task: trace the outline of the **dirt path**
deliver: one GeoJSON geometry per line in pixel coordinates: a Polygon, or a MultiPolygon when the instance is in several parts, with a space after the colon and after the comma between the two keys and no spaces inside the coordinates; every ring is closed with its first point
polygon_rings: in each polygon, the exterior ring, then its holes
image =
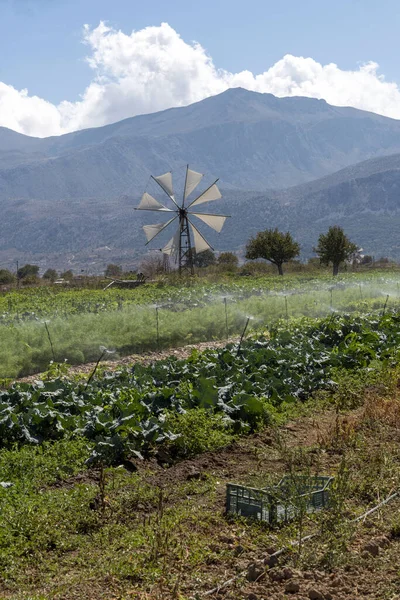
{"type": "MultiPolygon", "coordinates": [[[[172,356],[178,359],[184,359],[189,357],[193,349],[203,351],[207,349],[222,348],[230,343],[236,343],[240,340],[237,336],[226,340],[203,342],[176,348],[171,348],[158,352],[144,352],[140,354],[134,354],[111,360],[102,360],[101,365],[106,367],[110,370],[115,370],[121,366],[128,366],[139,362],[146,365],[158,360],[162,360],[172,356]]],[[[68,372],[72,374],[88,374],[92,372],[95,367],[96,362],[82,364],[71,366],[68,372]]],[[[41,378],[42,373],[37,373],[32,375],[26,376],[18,379],[18,381],[25,382],[32,382],[41,378]]]]}

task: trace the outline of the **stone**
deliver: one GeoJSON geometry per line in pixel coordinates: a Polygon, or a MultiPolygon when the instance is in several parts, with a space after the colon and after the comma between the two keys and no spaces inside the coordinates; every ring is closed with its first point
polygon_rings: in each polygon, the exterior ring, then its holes
{"type": "Polygon", "coordinates": [[[370,542],[366,543],[363,547],[363,551],[368,553],[375,557],[379,556],[380,547],[376,541],[372,540],[370,542]]]}
{"type": "Polygon", "coordinates": [[[285,579],[284,573],[282,569],[274,568],[272,568],[268,573],[270,580],[274,582],[279,582],[277,583],[284,581],[285,579]]]}
{"type": "Polygon", "coordinates": [[[278,563],[279,560],[277,556],[271,555],[273,556],[267,555],[264,559],[264,564],[270,568],[271,568],[275,567],[278,563]]]}
{"type": "Polygon", "coordinates": [[[234,556],[238,557],[239,556],[244,553],[244,547],[240,545],[238,545],[234,548],[233,552],[234,556]]]}
{"type": "Polygon", "coordinates": [[[247,568],[247,573],[246,577],[248,581],[252,582],[257,580],[265,573],[265,569],[263,563],[260,561],[256,561],[249,563],[249,564],[247,568]]]}
{"type": "Polygon", "coordinates": [[[257,595],[253,593],[249,593],[247,597],[247,600],[258,600],[257,595]]]}
{"type": "Polygon", "coordinates": [[[324,594],[315,588],[310,588],[308,592],[308,596],[310,600],[324,600],[324,594]]]}
{"type": "Polygon", "coordinates": [[[283,570],[283,572],[285,580],[287,580],[292,579],[294,575],[293,570],[287,567],[286,566],[283,570]]]}
{"type": "Polygon", "coordinates": [[[389,546],[390,545],[390,541],[389,538],[384,535],[383,535],[376,538],[374,538],[373,542],[377,544],[380,548],[385,548],[389,546]]]}
{"type": "Polygon", "coordinates": [[[300,586],[299,582],[296,581],[292,579],[288,581],[285,586],[285,592],[288,593],[295,593],[299,592],[300,588],[300,586]]]}

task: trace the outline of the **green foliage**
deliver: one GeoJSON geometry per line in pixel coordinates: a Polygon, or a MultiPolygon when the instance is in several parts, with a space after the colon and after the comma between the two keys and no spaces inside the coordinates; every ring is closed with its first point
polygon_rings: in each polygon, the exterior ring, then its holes
{"type": "Polygon", "coordinates": [[[222,267],[227,270],[235,270],[238,266],[239,261],[237,255],[231,252],[223,252],[219,254],[218,259],[217,261],[219,266],[222,267]]]}
{"type": "Polygon", "coordinates": [[[43,279],[46,279],[52,282],[53,282],[57,279],[58,275],[56,270],[51,268],[48,268],[43,275],[43,279]]]}
{"type": "Polygon", "coordinates": [[[318,255],[322,264],[326,265],[333,264],[333,275],[337,275],[340,263],[341,263],[349,259],[357,250],[357,246],[348,239],[341,227],[337,226],[331,226],[326,234],[322,234],[319,236],[318,245],[314,250],[318,255]]]}
{"type": "Polygon", "coordinates": [[[177,436],[175,440],[168,444],[181,456],[186,457],[195,455],[204,452],[218,449],[227,445],[234,440],[233,427],[233,423],[223,415],[218,413],[216,414],[206,409],[190,409],[183,413],[168,411],[166,418],[166,426],[171,432],[177,436]]]}
{"type": "Polygon", "coordinates": [[[35,278],[38,276],[39,270],[39,266],[35,265],[27,264],[22,267],[18,269],[17,274],[18,279],[35,278]]]}
{"type": "Polygon", "coordinates": [[[193,262],[194,266],[201,268],[210,266],[216,264],[216,258],[214,253],[212,250],[208,249],[200,253],[196,253],[194,249],[192,249],[193,255],[193,262]]]}
{"type": "Polygon", "coordinates": [[[333,378],[340,370],[350,372],[367,370],[378,362],[387,365],[395,364],[400,356],[400,321],[396,313],[380,316],[373,315],[364,317],[334,316],[317,322],[304,320],[288,328],[279,326],[271,330],[268,336],[244,342],[239,354],[235,345],[193,354],[186,360],[177,360],[173,357],[145,366],[137,363],[133,368],[104,374],[87,382],[68,380],[64,378],[30,384],[17,384],[0,393],[0,438],[3,446],[10,447],[14,444],[39,444],[49,440],[59,440],[71,436],[86,437],[94,446],[93,461],[118,462],[130,455],[147,451],[156,444],[181,443],[177,441],[178,423],[182,430],[182,451],[192,452],[198,434],[200,447],[208,435],[213,445],[226,435],[256,430],[258,426],[270,422],[272,417],[270,407],[277,408],[306,400],[318,390],[335,390],[337,384],[333,378]],[[215,439],[205,428],[206,414],[212,424],[215,415],[215,439]],[[197,433],[192,409],[201,409],[197,433]],[[188,415],[180,418],[165,417],[172,412],[188,415]],[[194,437],[187,436],[191,425],[194,437]]]}
{"type": "Polygon", "coordinates": [[[262,258],[267,260],[277,266],[279,274],[283,275],[282,265],[298,256],[300,249],[299,245],[293,239],[289,232],[283,233],[275,229],[269,229],[258,233],[255,237],[250,239],[246,247],[246,258],[252,260],[262,258]]]}
{"type": "Polygon", "coordinates": [[[72,280],[73,278],[73,274],[72,270],[67,270],[60,274],[60,276],[61,278],[67,280],[72,280]]]}
{"type": "Polygon", "coordinates": [[[105,276],[108,277],[117,277],[115,278],[121,277],[122,273],[122,269],[119,265],[113,264],[108,264],[105,271],[105,276]]]}
{"type": "Polygon", "coordinates": [[[15,275],[8,270],[6,269],[0,269],[0,285],[13,283],[15,280],[15,275]]]}

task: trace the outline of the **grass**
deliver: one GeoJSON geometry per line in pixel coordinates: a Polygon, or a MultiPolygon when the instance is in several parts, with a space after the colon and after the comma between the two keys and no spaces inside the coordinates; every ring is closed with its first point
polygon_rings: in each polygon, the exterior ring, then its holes
{"type": "MultiPolygon", "coordinates": [[[[113,350],[115,356],[180,346],[193,343],[224,339],[229,335],[240,335],[249,314],[252,318],[248,332],[266,329],[280,319],[305,316],[316,317],[325,316],[333,311],[362,312],[382,310],[389,293],[388,309],[398,304],[397,280],[374,274],[369,279],[363,274],[363,280],[352,275],[339,281],[326,278],[304,277],[292,277],[282,281],[277,278],[261,278],[241,286],[236,281],[220,286],[202,284],[191,288],[150,288],[135,300],[130,290],[131,298],[117,310],[112,301],[96,313],[87,309],[90,296],[98,291],[84,291],[85,300],[80,304],[81,312],[61,316],[56,293],[50,321],[45,324],[37,320],[5,320],[0,327],[0,378],[11,378],[45,370],[52,360],[74,364],[96,361],[99,357],[101,345],[113,350]],[[156,331],[156,312],[154,306],[149,306],[150,300],[154,303],[163,298],[169,301],[158,310],[159,322],[159,340],[156,331]],[[228,332],[226,327],[224,298],[227,294],[228,332]],[[148,304],[134,304],[145,300],[148,304]]],[[[25,306],[34,307],[37,298],[33,292],[24,299],[25,306]]],[[[75,292],[70,292],[72,299],[63,292],[61,305],[71,303],[75,292]]],[[[48,297],[44,300],[47,314],[54,301],[46,290],[48,297]]]]}
{"type": "MultiPolygon", "coordinates": [[[[394,434],[399,426],[398,371],[380,369],[366,380],[353,375],[353,383],[359,391],[348,406],[339,387],[335,395],[321,397],[298,408],[295,432],[286,429],[283,414],[280,424],[247,438],[235,438],[207,417],[204,411],[191,411],[170,420],[181,435],[180,454],[191,458],[168,469],[159,468],[152,459],[133,473],[122,466],[88,471],[84,464],[91,450],[83,440],[65,440],[36,447],[29,446],[0,451],[0,480],[12,482],[14,487],[0,490],[0,597],[20,600],[29,598],[98,600],[102,598],[183,599],[200,594],[240,572],[252,560],[267,555],[269,549],[289,545],[300,536],[297,521],[277,530],[243,520],[226,519],[223,512],[225,482],[233,479],[248,484],[278,480],[283,472],[336,472],[337,490],[336,510],[303,521],[302,530],[306,533],[322,528],[323,536],[297,554],[294,548],[284,559],[288,565],[294,564],[301,569],[337,569],[356,562],[361,573],[367,563],[354,550],[371,530],[348,527],[347,522],[400,486],[400,455],[394,434]],[[318,431],[311,435],[313,418],[318,420],[323,439],[318,431]]],[[[381,532],[396,535],[398,524],[390,511],[374,524],[381,532]]],[[[258,587],[240,578],[231,591],[231,598],[241,598],[258,587]]],[[[343,387],[353,385],[348,378],[343,380],[343,387]]],[[[378,561],[373,568],[381,568],[378,561]]]]}

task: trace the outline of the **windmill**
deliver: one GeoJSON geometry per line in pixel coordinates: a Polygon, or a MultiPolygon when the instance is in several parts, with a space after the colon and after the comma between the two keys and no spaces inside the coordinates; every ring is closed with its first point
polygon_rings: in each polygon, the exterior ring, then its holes
{"type": "Polygon", "coordinates": [[[222,197],[217,185],[218,178],[191,202],[187,200],[203,178],[203,174],[193,171],[187,164],[185,182],[183,191],[182,202],[178,203],[173,191],[172,172],[167,172],[161,176],[150,176],[174,204],[173,208],[166,207],[147,192],[144,193],[136,210],[144,210],[169,213],[171,217],[167,222],[143,226],[147,241],[146,245],[169,226],[175,223],[177,228],[172,238],[161,250],[164,254],[172,257],[178,262],[180,275],[185,269],[193,273],[193,248],[197,254],[209,249],[213,249],[192,221],[191,217],[196,217],[202,221],[217,232],[221,231],[227,216],[214,214],[197,212],[195,207],[206,202],[218,200],[222,197]],[[191,240],[191,232],[193,236],[193,246],[191,240]]]}

